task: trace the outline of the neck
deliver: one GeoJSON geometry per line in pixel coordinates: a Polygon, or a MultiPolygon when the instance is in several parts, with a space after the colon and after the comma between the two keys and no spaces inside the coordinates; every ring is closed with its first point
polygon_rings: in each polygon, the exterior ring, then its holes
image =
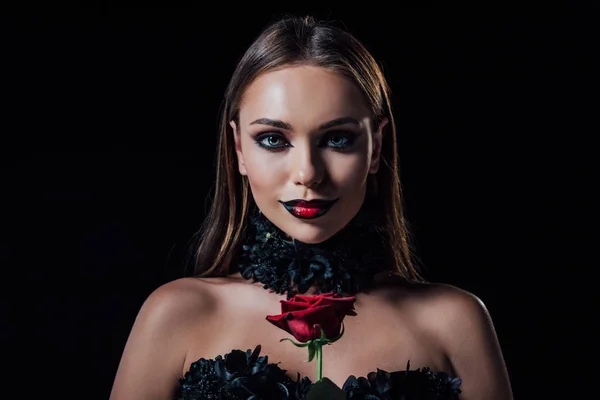
{"type": "Polygon", "coordinates": [[[297,241],[290,241],[287,236],[261,214],[253,216],[246,230],[246,235],[237,268],[243,278],[262,283],[265,289],[270,289],[280,294],[286,293],[289,298],[296,294],[314,294],[326,292],[334,292],[341,294],[352,295],[370,286],[375,275],[383,270],[389,269],[389,262],[384,239],[374,228],[373,224],[352,222],[342,232],[331,239],[319,244],[308,244],[297,241]]]}

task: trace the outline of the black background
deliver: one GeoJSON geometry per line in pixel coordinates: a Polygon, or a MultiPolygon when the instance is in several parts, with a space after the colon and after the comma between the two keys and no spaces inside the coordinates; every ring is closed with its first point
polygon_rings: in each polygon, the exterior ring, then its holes
{"type": "MultiPolygon", "coordinates": [[[[2,113],[1,151],[2,207],[3,328],[11,387],[28,398],[35,393],[53,393],[66,398],[107,398],[123,346],[141,303],[156,286],[182,276],[187,243],[202,221],[212,180],[219,108],[226,84],[238,58],[272,16],[280,14],[272,10],[218,14],[192,9],[85,10],[77,14],[1,15],[2,113]]],[[[579,193],[580,184],[593,187],[593,146],[581,139],[599,133],[592,120],[597,110],[598,92],[593,79],[598,67],[598,17],[594,12],[548,16],[449,13],[441,10],[347,11],[324,9],[315,15],[340,20],[380,59],[392,87],[406,206],[428,280],[449,283],[473,292],[485,302],[494,320],[517,398],[539,398],[566,390],[568,376],[589,358],[573,348],[588,334],[578,322],[591,292],[584,290],[585,240],[589,224],[584,209],[595,203],[579,193]]]]}

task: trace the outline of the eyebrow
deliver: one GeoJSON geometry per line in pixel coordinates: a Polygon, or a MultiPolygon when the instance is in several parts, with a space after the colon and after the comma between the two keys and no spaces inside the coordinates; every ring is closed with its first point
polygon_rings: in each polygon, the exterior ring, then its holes
{"type": "MultiPolygon", "coordinates": [[[[267,118],[260,118],[250,123],[251,125],[256,124],[267,125],[281,129],[288,130],[293,130],[292,126],[288,123],[280,120],[267,118]]],[[[319,127],[320,131],[326,129],[341,125],[349,124],[360,125],[359,121],[352,117],[340,117],[322,124],[319,127]]]]}

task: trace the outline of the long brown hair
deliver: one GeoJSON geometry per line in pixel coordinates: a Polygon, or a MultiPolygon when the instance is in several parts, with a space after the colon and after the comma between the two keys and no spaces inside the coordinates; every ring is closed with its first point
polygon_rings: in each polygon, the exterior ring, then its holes
{"type": "Polygon", "coordinates": [[[383,133],[380,170],[370,180],[367,192],[377,190],[377,195],[369,197],[375,210],[380,210],[380,223],[388,238],[389,254],[393,264],[392,269],[407,280],[422,280],[415,265],[410,233],[403,209],[402,190],[399,175],[395,124],[390,104],[390,90],[380,67],[368,50],[348,32],[331,24],[317,21],[312,17],[288,17],[274,22],[263,31],[247,50],[239,62],[227,87],[222,108],[217,155],[217,174],[211,206],[193,245],[194,276],[220,276],[229,274],[231,264],[240,248],[240,242],[248,217],[256,206],[251,195],[247,178],[239,174],[232,129],[229,123],[233,120],[239,125],[238,116],[241,99],[247,87],[260,75],[268,71],[288,65],[306,64],[326,68],[348,77],[360,88],[371,107],[373,126],[377,127],[384,118],[390,120],[383,133]]]}

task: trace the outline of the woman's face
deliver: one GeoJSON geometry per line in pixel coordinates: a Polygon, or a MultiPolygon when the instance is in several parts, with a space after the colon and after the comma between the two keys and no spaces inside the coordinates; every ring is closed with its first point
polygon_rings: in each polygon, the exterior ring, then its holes
{"type": "Polygon", "coordinates": [[[378,171],[382,124],[377,131],[370,131],[370,110],[358,87],[345,77],[325,69],[311,66],[291,66],[260,75],[247,89],[242,99],[239,115],[239,127],[232,121],[240,174],[247,176],[255,202],[264,215],[281,230],[293,238],[306,243],[318,243],[326,240],[342,229],[358,212],[364,200],[368,174],[378,171]]]}

